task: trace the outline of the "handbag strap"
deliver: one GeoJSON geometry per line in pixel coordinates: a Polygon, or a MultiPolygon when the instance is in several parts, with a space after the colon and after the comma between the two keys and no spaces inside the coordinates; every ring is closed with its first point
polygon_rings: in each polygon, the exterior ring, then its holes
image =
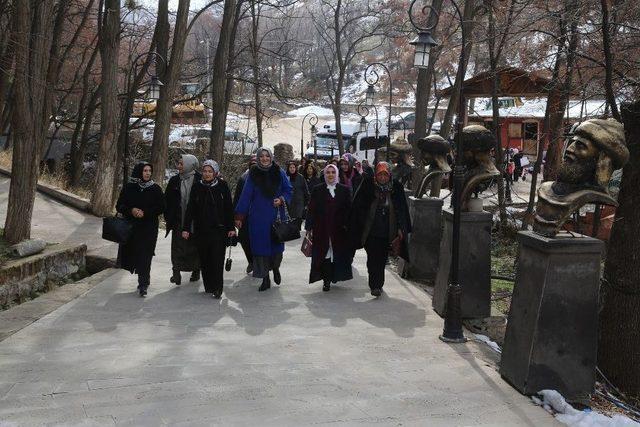
{"type": "MultiPolygon", "coordinates": [[[[285,212],[284,218],[285,222],[287,222],[291,221],[291,220],[288,209],[287,204],[284,200],[281,206],[284,208],[284,214],[285,212]]],[[[276,214],[277,212],[276,218],[276,222],[280,223],[282,220],[280,213],[280,208],[276,206],[276,214]]]]}

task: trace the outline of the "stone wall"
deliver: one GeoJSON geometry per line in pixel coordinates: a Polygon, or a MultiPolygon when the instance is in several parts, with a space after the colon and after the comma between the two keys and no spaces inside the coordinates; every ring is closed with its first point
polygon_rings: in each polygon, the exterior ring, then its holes
{"type": "Polygon", "coordinates": [[[36,292],[45,292],[71,278],[76,274],[85,270],[85,257],[87,249],[86,245],[68,245],[60,244],[46,248],[42,253],[28,257],[8,262],[0,268],[0,307],[5,307],[16,301],[21,301],[36,292]]]}

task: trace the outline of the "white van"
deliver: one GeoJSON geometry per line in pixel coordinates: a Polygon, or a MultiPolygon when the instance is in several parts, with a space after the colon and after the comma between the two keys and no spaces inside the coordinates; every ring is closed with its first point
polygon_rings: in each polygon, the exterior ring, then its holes
{"type": "MultiPolygon", "coordinates": [[[[342,121],[341,125],[343,137],[344,152],[349,152],[359,159],[366,159],[374,161],[376,148],[380,148],[386,146],[387,134],[387,126],[380,127],[378,140],[375,139],[375,135],[371,132],[368,134],[359,132],[360,126],[359,122],[349,121],[342,121]]],[[[335,127],[335,121],[329,121],[322,126],[316,136],[315,152],[313,143],[308,144],[307,149],[304,154],[306,158],[311,159],[315,157],[324,160],[329,160],[333,157],[339,154],[338,144],[335,127]]]]}

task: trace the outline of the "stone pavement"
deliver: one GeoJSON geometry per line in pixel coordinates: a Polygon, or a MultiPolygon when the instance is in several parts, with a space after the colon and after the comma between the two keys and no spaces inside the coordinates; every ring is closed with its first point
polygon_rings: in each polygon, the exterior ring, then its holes
{"type": "MultiPolygon", "coordinates": [[[[364,253],[356,256],[353,280],[333,287],[330,293],[322,293],[320,284],[307,285],[309,263],[298,250],[299,242],[288,243],[282,267],[283,285],[258,294],[259,280],[245,276],[241,248],[233,248],[233,268],[225,277],[225,292],[221,301],[203,295],[201,282],[170,285],[169,240],[160,239],[152,272],[152,285],[147,299],[137,297],[135,276],[119,270],[84,294],[0,343],[0,426],[9,425],[245,425],[296,426],[314,424],[361,425],[479,426],[555,425],[555,419],[506,384],[482,354],[490,350],[472,341],[463,345],[446,345],[438,340],[443,321],[432,311],[430,296],[388,269],[384,295],[376,301],[367,293],[364,253]]],[[[93,218],[61,207],[40,196],[34,222],[49,221],[49,211],[68,219],[64,227],[44,229],[39,225],[36,234],[74,238],[74,230],[89,237],[89,246],[100,247],[93,218]]]]}

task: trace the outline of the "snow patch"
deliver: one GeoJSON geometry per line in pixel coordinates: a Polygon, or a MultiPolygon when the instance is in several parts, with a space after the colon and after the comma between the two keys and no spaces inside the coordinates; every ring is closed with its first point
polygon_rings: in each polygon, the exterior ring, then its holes
{"type": "Polygon", "coordinates": [[[311,113],[315,114],[319,117],[332,117],[334,112],[330,109],[318,106],[313,106],[308,106],[295,109],[287,113],[287,115],[297,117],[302,117],[306,115],[311,113]]]}
{"type": "Polygon", "coordinates": [[[532,396],[533,402],[541,406],[555,417],[559,421],[568,426],[575,427],[638,427],[640,424],[625,416],[617,414],[611,417],[589,409],[580,411],[572,407],[563,397],[560,393],[555,390],[543,390],[537,393],[541,397],[532,396]]]}
{"type": "Polygon", "coordinates": [[[478,334],[474,334],[476,340],[483,343],[487,345],[493,350],[498,353],[501,353],[502,351],[499,345],[494,341],[493,341],[488,337],[484,335],[478,334]]]}

